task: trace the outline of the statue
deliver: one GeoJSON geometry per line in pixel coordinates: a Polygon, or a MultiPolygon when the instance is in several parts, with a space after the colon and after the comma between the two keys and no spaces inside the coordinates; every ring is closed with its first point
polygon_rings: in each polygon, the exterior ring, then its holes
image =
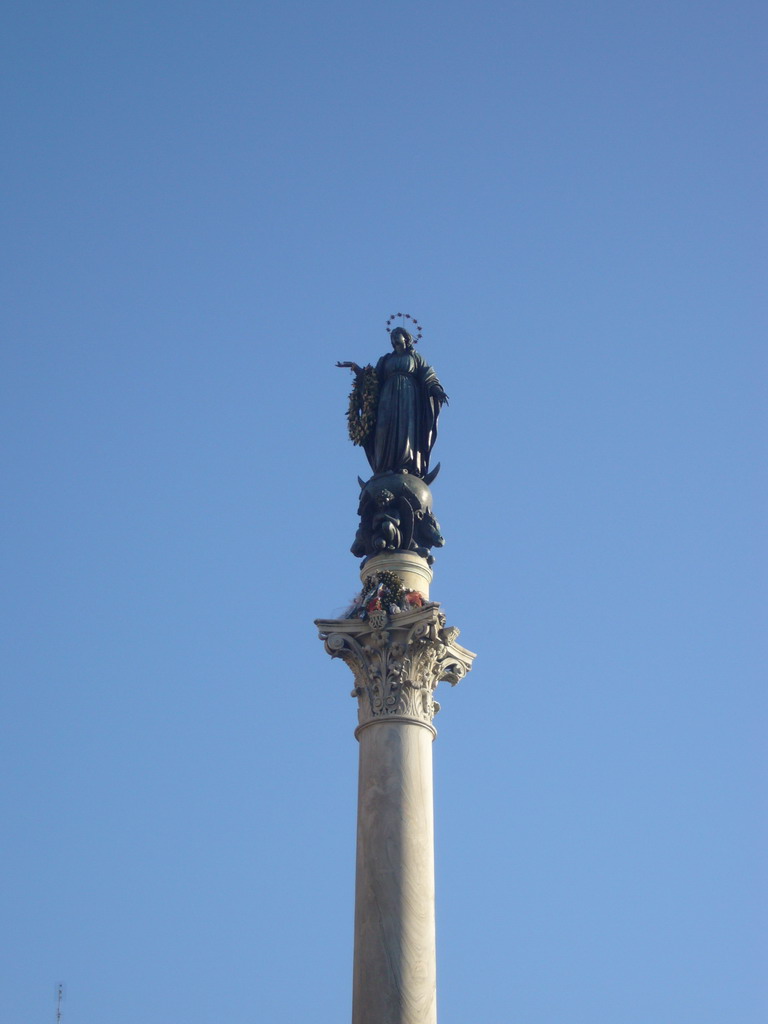
{"type": "Polygon", "coordinates": [[[374,475],[366,484],[360,479],[361,495],[358,512],[362,520],[352,547],[353,554],[366,558],[383,551],[402,550],[413,551],[433,561],[428,548],[444,544],[439,526],[432,513],[432,500],[429,485],[437,475],[440,466],[429,472],[430,455],[436,439],[439,413],[448,398],[434,370],[414,348],[414,337],[403,327],[396,327],[389,332],[393,351],[381,357],[375,365],[362,368],[353,362],[336,362],[338,367],[351,369],[355,376],[348,415],[351,440],[363,448],[374,475]]]}
{"type": "Polygon", "coordinates": [[[362,368],[352,362],[337,362],[336,366],[352,369],[355,375],[355,385],[352,396],[353,402],[359,393],[364,421],[368,411],[364,406],[368,394],[374,393],[375,411],[371,422],[364,423],[365,436],[352,437],[355,443],[362,444],[373,473],[394,472],[412,473],[424,479],[428,474],[430,453],[437,437],[437,424],[440,408],[449,401],[434,370],[415,349],[412,335],[402,327],[396,327],[390,334],[393,351],[381,357],[375,367],[362,368]]]}

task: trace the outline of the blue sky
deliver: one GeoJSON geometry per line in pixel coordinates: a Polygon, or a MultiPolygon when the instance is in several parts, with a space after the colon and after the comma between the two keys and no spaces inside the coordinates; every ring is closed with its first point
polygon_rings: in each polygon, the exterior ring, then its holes
{"type": "Polygon", "coordinates": [[[311,620],[339,612],[356,590],[356,479],[367,463],[344,435],[349,376],[334,368],[336,359],[370,362],[386,350],[385,319],[403,309],[424,323],[423,350],[450,394],[434,456],[444,467],[432,490],[447,546],[438,553],[433,594],[479,659],[460,688],[442,691],[435,750],[440,1024],[757,1024],[765,1019],[765,573],[764,524],[765,12],[757,2],[450,3],[32,3],[9,3],[3,16],[3,553],[3,951],[0,957],[0,1021],[54,1021],[56,983],[65,982],[64,1024],[344,1021],[350,1006],[356,767],[351,675],[323,653],[311,620]]]}

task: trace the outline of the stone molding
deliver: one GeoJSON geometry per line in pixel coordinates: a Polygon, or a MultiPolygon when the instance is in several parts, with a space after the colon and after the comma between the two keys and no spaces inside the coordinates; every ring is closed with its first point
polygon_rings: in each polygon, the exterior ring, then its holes
{"type": "Polygon", "coordinates": [[[434,696],[438,682],[446,680],[454,686],[471,668],[475,655],[455,642],[460,632],[456,627],[446,627],[445,618],[436,604],[395,615],[379,612],[370,613],[369,619],[315,620],[321,638],[330,657],[342,659],[353,672],[356,685],[351,695],[358,698],[359,729],[375,722],[396,720],[418,723],[432,729],[432,720],[440,707],[434,696]]]}

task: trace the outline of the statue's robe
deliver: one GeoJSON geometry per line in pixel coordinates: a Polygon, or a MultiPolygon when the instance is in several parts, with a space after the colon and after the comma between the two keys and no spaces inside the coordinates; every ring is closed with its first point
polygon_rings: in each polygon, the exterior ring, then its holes
{"type": "Polygon", "coordinates": [[[430,453],[437,436],[437,421],[440,405],[437,395],[442,394],[442,388],[435,372],[418,352],[408,350],[400,354],[393,352],[381,357],[376,366],[379,388],[375,428],[365,445],[366,455],[374,473],[406,471],[420,477],[428,473],[430,453]]]}

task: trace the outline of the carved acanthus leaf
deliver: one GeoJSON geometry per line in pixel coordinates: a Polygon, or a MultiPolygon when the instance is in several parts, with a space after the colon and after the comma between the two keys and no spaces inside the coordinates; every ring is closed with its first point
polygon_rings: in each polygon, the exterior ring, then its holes
{"type": "Polygon", "coordinates": [[[359,698],[359,724],[393,716],[409,718],[429,725],[440,707],[433,695],[439,682],[444,679],[455,685],[470,669],[475,656],[455,642],[460,630],[445,626],[445,617],[435,604],[409,612],[387,616],[387,621],[376,621],[375,625],[360,619],[334,620],[316,620],[319,634],[330,656],[344,660],[355,676],[353,695],[359,698]]]}

